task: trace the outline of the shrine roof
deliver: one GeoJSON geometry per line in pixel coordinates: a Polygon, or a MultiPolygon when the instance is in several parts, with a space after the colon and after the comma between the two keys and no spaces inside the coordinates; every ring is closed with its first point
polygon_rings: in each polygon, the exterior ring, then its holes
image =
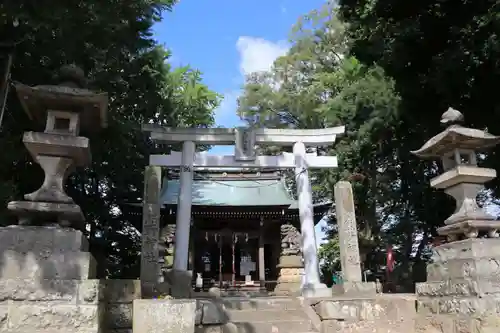
{"type": "MultiPolygon", "coordinates": [[[[258,179],[253,180],[247,179],[243,180],[239,179],[215,180],[214,179],[200,180],[194,179],[192,189],[192,205],[205,206],[279,206],[293,209],[297,207],[296,201],[290,197],[285,187],[284,181],[280,179],[258,179]]],[[[160,202],[164,205],[176,205],[178,201],[178,196],[180,185],[179,180],[175,179],[174,180],[164,179],[163,186],[160,195],[160,202]]]]}

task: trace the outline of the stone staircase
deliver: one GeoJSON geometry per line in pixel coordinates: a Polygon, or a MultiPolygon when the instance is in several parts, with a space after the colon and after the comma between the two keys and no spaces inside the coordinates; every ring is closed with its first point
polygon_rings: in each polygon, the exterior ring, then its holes
{"type": "Polygon", "coordinates": [[[317,332],[314,328],[312,321],[308,316],[299,299],[283,297],[257,297],[253,298],[237,297],[225,297],[218,300],[220,315],[224,316],[224,323],[217,325],[208,325],[198,326],[195,332],[198,333],[310,333],[317,332]]]}

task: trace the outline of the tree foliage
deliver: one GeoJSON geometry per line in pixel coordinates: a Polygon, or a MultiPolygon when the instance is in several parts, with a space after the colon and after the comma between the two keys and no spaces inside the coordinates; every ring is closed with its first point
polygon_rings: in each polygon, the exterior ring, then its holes
{"type": "MultiPolygon", "coordinates": [[[[407,3],[390,0],[340,0],[338,9],[331,3],[301,18],[293,31],[289,53],[277,60],[270,72],[253,74],[248,78],[244,94],[239,101],[239,112],[247,121],[270,127],[317,128],[346,125],[346,135],[331,149],[323,149],[326,153],[339,155],[339,169],[312,174],[317,197],[332,199],[333,186],[339,179],[347,179],[353,183],[361,252],[364,268],[375,272],[384,267],[386,246],[393,245],[397,263],[396,272],[410,281],[422,279],[417,268],[426,259],[427,245],[436,232],[436,228],[453,210],[454,202],[443,193],[430,188],[428,180],[442,171],[436,163],[419,160],[410,154],[439,131],[439,117],[450,105],[464,112],[468,125],[500,133],[496,119],[499,115],[500,105],[492,91],[499,79],[499,1],[479,2],[468,1],[458,4],[451,1],[407,3]]],[[[319,251],[326,265],[332,270],[336,264],[335,216],[333,212],[330,226],[327,231],[329,242],[319,251]]],[[[484,158],[484,164],[497,168],[500,159],[495,151],[484,158]]],[[[489,184],[495,192],[498,186],[498,181],[489,184]]]]}
{"type": "MultiPolygon", "coordinates": [[[[397,124],[400,99],[395,92],[393,80],[387,77],[381,67],[364,65],[348,53],[350,42],[345,33],[345,26],[338,19],[332,6],[328,5],[301,18],[292,33],[290,50],[286,55],[278,59],[270,72],[256,73],[247,78],[244,94],[239,100],[239,113],[250,123],[257,123],[262,126],[280,128],[321,128],[345,125],[346,133],[333,148],[324,146],[318,150],[339,156],[339,169],[312,173],[313,186],[316,197],[333,199],[333,186],[339,180],[348,178],[354,185],[358,223],[360,227],[362,253],[364,258],[378,246],[380,239],[380,230],[386,216],[381,216],[381,210],[388,209],[388,198],[392,192],[391,183],[386,180],[386,169],[396,166],[393,145],[393,129],[397,124]]],[[[334,249],[330,242],[320,252],[327,265],[334,265],[329,249],[334,249]]],[[[334,229],[329,228],[330,237],[334,233],[334,229]]],[[[331,222],[335,222],[334,214],[331,222]]]]}
{"type": "MultiPolygon", "coordinates": [[[[53,75],[61,65],[74,63],[84,69],[94,90],[107,92],[109,96],[109,127],[96,134],[82,133],[90,137],[93,160],[90,166],[73,174],[68,181],[67,191],[83,209],[89,225],[89,237],[94,251],[105,253],[109,276],[130,277],[137,276],[141,221],[141,213],[127,204],[140,202],[143,189],[143,172],[150,152],[169,150],[168,146],[159,147],[152,144],[140,130],[141,123],[153,122],[164,125],[188,127],[209,126],[213,124],[213,109],[219,104],[219,96],[202,84],[200,72],[187,67],[172,69],[168,62],[169,52],[156,44],[152,37],[151,26],[160,20],[162,12],[172,8],[175,0],[81,1],[66,3],[46,0],[34,2],[1,2],[0,7],[0,31],[9,32],[0,37],[3,54],[9,54],[15,45],[12,80],[31,85],[52,83],[53,75]]],[[[43,180],[43,174],[21,143],[22,133],[27,130],[40,130],[24,114],[15,93],[11,90],[6,107],[6,113],[0,136],[0,148],[3,152],[0,165],[0,212],[5,220],[7,201],[21,199],[23,194],[36,190],[43,180]]]]}
{"type": "MultiPolygon", "coordinates": [[[[500,1],[475,2],[471,1],[423,1],[411,3],[392,0],[339,0],[339,12],[342,20],[349,23],[348,34],[352,41],[351,53],[366,65],[377,64],[396,81],[396,90],[402,99],[399,120],[395,135],[400,146],[399,163],[401,167],[396,178],[401,182],[398,191],[402,199],[397,208],[398,216],[391,230],[392,238],[404,245],[399,254],[405,259],[412,250],[409,242],[401,243],[401,236],[423,231],[416,258],[422,253],[426,241],[453,209],[454,203],[441,192],[430,190],[429,179],[439,171],[435,164],[419,161],[406,153],[419,147],[432,136],[442,130],[439,126],[439,117],[450,105],[464,113],[467,126],[488,130],[496,134],[500,133],[499,119],[500,115],[500,103],[494,93],[500,79],[500,41],[499,37],[500,17],[500,1]]],[[[498,147],[483,160],[484,165],[499,169],[498,147]]],[[[499,179],[488,183],[496,199],[499,192],[499,179]]]]}

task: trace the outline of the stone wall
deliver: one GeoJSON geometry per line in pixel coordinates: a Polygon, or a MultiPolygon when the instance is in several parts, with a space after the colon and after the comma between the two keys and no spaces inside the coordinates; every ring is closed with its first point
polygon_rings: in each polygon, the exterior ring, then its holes
{"type": "Polygon", "coordinates": [[[132,328],[132,303],[134,299],[140,298],[140,285],[139,280],[48,280],[35,281],[24,279],[9,279],[0,281],[0,332],[75,332],[98,332],[94,329],[99,326],[104,333],[130,333],[132,328]]]}
{"type": "Polygon", "coordinates": [[[2,279],[0,283],[0,331],[17,332],[85,332],[97,332],[103,308],[99,304],[98,280],[42,280],[20,279],[2,279]]]}
{"type": "Polygon", "coordinates": [[[104,332],[119,329],[128,333],[132,326],[132,300],[141,297],[139,280],[96,280],[96,263],[93,257],[88,251],[88,242],[80,231],[56,227],[12,226],[0,229],[0,331],[6,331],[10,333],[44,332],[51,333],[81,332],[85,333],[104,332]]]}
{"type": "Polygon", "coordinates": [[[348,333],[414,333],[416,317],[416,297],[413,295],[385,295],[362,299],[334,298],[326,300],[315,301],[311,301],[310,305],[314,310],[321,320],[320,325],[320,331],[324,333],[333,333],[337,332],[348,333]]]}
{"type": "Polygon", "coordinates": [[[500,277],[500,238],[472,238],[440,245],[433,249],[432,261],[427,267],[427,282],[417,284],[416,288],[418,299],[418,311],[420,318],[417,327],[417,332],[455,333],[470,332],[500,332],[500,277]]]}
{"type": "Polygon", "coordinates": [[[103,324],[103,333],[132,333],[133,306],[133,300],[141,298],[141,288],[139,280],[103,280],[101,283],[101,287],[104,305],[103,324]]]}

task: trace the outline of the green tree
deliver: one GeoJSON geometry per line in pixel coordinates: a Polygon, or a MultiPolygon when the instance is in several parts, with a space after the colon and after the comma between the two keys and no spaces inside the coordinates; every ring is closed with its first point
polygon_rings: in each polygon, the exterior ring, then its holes
{"type": "MultiPolygon", "coordinates": [[[[429,181],[439,170],[434,163],[422,162],[407,153],[419,147],[432,136],[442,130],[439,126],[439,117],[450,106],[460,110],[465,116],[466,125],[482,129],[486,128],[492,133],[500,133],[500,104],[494,92],[500,79],[500,42],[499,37],[500,13],[500,1],[473,2],[429,1],[411,3],[392,0],[339,0],[339,9],[342,19],[348,23],[348,34],[353,41],[351,53],[365,65],[376,64],[382,67],[387,75],[395,79],[397,92],[402,98],[399,121],[395,134],[399,143],[398,158],[400,166],[397,171],[399,200],[394,208],[398,213],[390,232],[392,238],[403,245],[397,254],[407,258],[413,250],[411,240],[422,231],[423,239],[419,244],[415,259],[419,259],[425,248],[428,238],[435,234],[435,230],[453,210],[454,202],[443,193],[429,189],[429,181]]],[[[499,170],[498,146],[492,153],[486,155],[483,164],[499,170]]],[[[497,198],[500,184],[498,179],[488,184],[497,198]]]]}
{"type": "MultiPolygon", "coordinates": [[[[393,129],[398,120],[399,98],[394,90],[394,82],[386,76],[380,67],[364,65],[348,54],[350,41],[345,34],[345,27],[336,17],[334,7],[330,4],[301,18],[293,30],[289,53],[278,59],[270,72],[254,74],[248,77],[243,96],[239,100],[239,113],[246,121],[267,127],[288,128],[319,128],[346,125],[346,135],[336,144],[334,149],[327,147],[319,148],[327,154],[339,155],[339,169],[312,173],[316,199],[333,199],[333,187],[338,180],[345,179],[350,180],[354,187],[362,257],[366,259],[368,253],[373,252],[379,244],[381,227],[386,216],[381,216],[381,211],[388,206],[388,198],[396,180],[387,176],[385,171],[397,162],[391,156],[394,152],[393,129]]],[[[332,256],[333,242],[323,246],[322,257],[327,258],[332,256]]],[[[330,239],[336,230],[330,227],[329,232],[330,239]]],[[[377,263],[366,260],[366,266],[377,263]]],[[[332,224],[336,220],[332,213],[332,224]]]]}
{"type": "MultiPolygon", "coordinates": [[[[1,2],[0,7],[0,24],[11,28],[11,18],[17,18],[19,23],[14,34],[2,36],[0,43],[12,45],[14,35],[20,43],[16,46],[11,79],[28,85],[51,84],[54,71],[64,64],[73,63],[83,68],[91,82],[91,89],[109,93],[109,127],[98,133],[82,133],[90,137],[93,157],[92,165],[76,173],[69,179],[67,191],[82,208],[90,228],[88,235],[94,251],[103,253],[107,261],[107,275],[117,277],[133,277],[138,275],[138,256],[140,245],[141,213],[127,204],[141,202],[143,183],[143,172],[150,153],[167,151],[173,147],[153,145],[140,130],[141,123],[154,122],[162,125],[191,127],[212,125],[213,121],[213,109],[219,104],[219,96],[202,84],[200,72],[188,68],[172,69],[167,62],[170,54],[152,39],[151,26],[160,20],[162,12],[172,8],[174,0],[82,1],[59,3],[47,0],[34,2],[1,2]]],[[[36,189],[41,183],[43,175],[39,167],[33,163],[21,141],[23,131],[39,129],[27,120],[13,91],[8,99],[3,127],[0,133],[0,147],[3,151],[0,164],[0,192],[2,221],[6,219],[6,203],[36,189]]]]}
{"type": "Polygon", "coordinates": [[[338,237],[339,236],[335,235],[324,244],[323,243],[318,252],[318,256],[320,260],[321,264],[320,268],[323,281],[329,286],[330,286],[334,283],[333,279],[333,275],[341,271],[340,255],[340,251],[338,237]]]}

